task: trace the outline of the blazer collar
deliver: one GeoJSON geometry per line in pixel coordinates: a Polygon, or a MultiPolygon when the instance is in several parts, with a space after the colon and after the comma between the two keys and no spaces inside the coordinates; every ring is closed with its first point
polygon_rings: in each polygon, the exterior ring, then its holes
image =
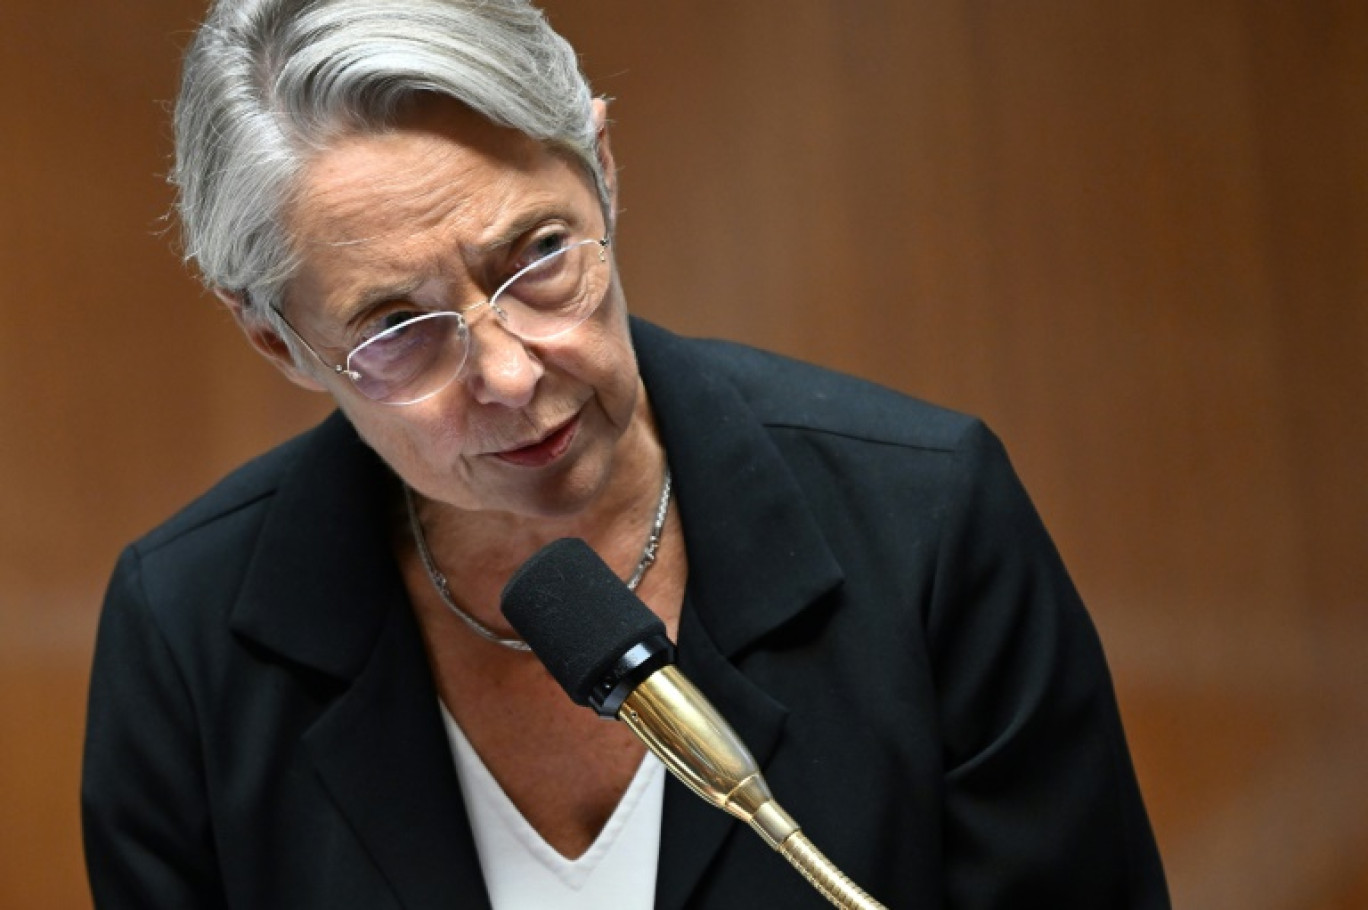
{"type": "Polygon", "coordinates": [[[395,481],[380,459],[363,443],[341,413],[335,413],[300,439],[298,455],[282,476],[262,528],[231,619],[231,629],[294,661],[340,679],[355,678],[368,660],[388,609],[407,602],[388,537],[387,496],[395,481]]]}
{"type": "MultiPolygon", "coordinates": [[[[801,616],[833,603],[827,596],[844,578],[800,487],[765,428],[744,399],[738,386],[717,372],[720,363],[700,356],[698,346],[637,320],[632,325],[642,374],[670,462],[689,556],[688,594],[679,632],[679,666],[726,718],[763,768],[780,745],[787,709],[743,674],[735,664],[748,649],[763,647],[763,638],[801,616]]],[[[686,905],[725,842],[731,837],[757,837],[739,822],[673,781],[666,792],[657,885],[658,910],[676,910],[686,905]]]]}
{"type": "Polygon", "coordinates": [[[648,323],[634,319],[633,332],[644,381],[671,466],[689,557],[689,589],[693,608],[722,655],[730,659],[819,602],[843,577],[799,485],[768,433],[733,382],[718,372],[719,361],[701,357],[697,346],[648,323]]]}
{"type": "Polygon", "coordinates": [[[296,459],[283,475],[260,534],[247,576],[230,621],[233,632],[298,664],[338,679],[337,693],[301,737],[329,798],[388,881],[404,907],[440,906],[460,894],[463,906],[487,908],[476,848],[462,808],[463,800],[441,722],[435,690],[417,622],[410,609],[387,534],[395,478],[339,414],[335,414],[302,438],[296,459]]]}

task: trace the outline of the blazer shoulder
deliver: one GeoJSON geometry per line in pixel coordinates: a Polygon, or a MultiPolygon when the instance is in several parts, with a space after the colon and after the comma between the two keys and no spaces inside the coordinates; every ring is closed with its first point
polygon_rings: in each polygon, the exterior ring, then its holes
{"type": "Polygon", "coordinates": [[[751,408],[760,422],[769,428],[803,430],[876,443],[949,452],[961,448],[967,435],[983,427],[974,416],[948,409],[864,379],[735,342],[708,340],[696,342],[698,354],[712,369],[728,378],[751,408]]]}
{"type": "Polygon", "coordinates": [[[314,438],[327,423],[292,438],[240,465],[165,521],[132,543],[132,549],[146,555],[168,546],[194,532],[252,507],[270,498],[278,488],[281,480],[314,438]]]}

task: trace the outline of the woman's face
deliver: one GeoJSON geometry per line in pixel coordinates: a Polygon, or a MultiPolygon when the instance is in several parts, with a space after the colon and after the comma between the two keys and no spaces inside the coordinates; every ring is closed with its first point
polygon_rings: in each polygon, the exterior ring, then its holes
{"type": "MultiPolygon", "coordinates": [[[[599,239],[607,230],[597,196],[580,168],[519,132],[496,126],[452,101],[433,99],[386,134],[345,138],[312,160],[286,218],[302,264],[287,290],[283,310],[297,332],[330,363],[343,363],[349,350],[375,330],[416,311],[455,310],[483,301],[518,269],[569,239],[599,239]]],[[[362,436],[408,484],[429,498],[470,510],[492,510],[530,516],[571,515],[593,500],[640,441],[647,420],[620,287],[614,274],[600,308],[580,326],[550,342],[524,342],[510,334],[483,307],[472,321],[471,350],[461,375],[435,395],[407,407],[380,404],[363,397],[348,379],[322,367],[293,377],[305,385],[326,386],[362,436]]]]}

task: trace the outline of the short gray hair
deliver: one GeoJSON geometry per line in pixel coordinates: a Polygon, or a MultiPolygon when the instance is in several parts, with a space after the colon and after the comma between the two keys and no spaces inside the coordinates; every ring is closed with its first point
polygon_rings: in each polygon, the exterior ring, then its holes
{"type": "Polygon", "coordinates": [[[593,180],[601,203],[608,210],[609,191],[597,154],[591,92],[571,45],[550,28],[542,12],[523,0],[216,0],[187,52],[174,119],[176,151],[171,181],[178,189],[177,210],[182,227],[185,259],[196,262],[206,283],[243,297],[250,315],[280,330],[274,312],[297,265],[292,242],[283,225],[283,215],[306,162],[340,135],[383,131],[414,96],[430,92],[451,97],[493,122],[519,130],[578,161],[593,180]]]}

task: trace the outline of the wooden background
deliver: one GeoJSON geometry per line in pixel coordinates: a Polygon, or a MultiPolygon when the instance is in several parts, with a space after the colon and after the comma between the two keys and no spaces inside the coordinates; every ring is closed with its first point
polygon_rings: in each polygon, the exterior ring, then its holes
{"type": "MultiPolygon", "coordinates": [[[[1368,905],[1368,413],[1368,11],[1362,0],[1039,0],[810,0],[666,3],[554,0],[551,17],[580,49],[597,89],[612,96],[623,199],[619,253],[632,308],[684,333],[731,336],[835,366],[989,418],[1007,442],[1101,627],[1178,907],[1259,910],[1347,910],[1368,905]]],[[[88,0],[78,5],[17,1],[0,12],[8,52],[0,56],[0,482],[0,907],[86,908],[76,801],[86,671],[99,598],[118,549],[239,461],[319,417],[325,404],[289,387],[247,350],[226,317],[179,267],[166,230],[167,115],[180,51],[201,11],[199,0],[88,0]]]]}

